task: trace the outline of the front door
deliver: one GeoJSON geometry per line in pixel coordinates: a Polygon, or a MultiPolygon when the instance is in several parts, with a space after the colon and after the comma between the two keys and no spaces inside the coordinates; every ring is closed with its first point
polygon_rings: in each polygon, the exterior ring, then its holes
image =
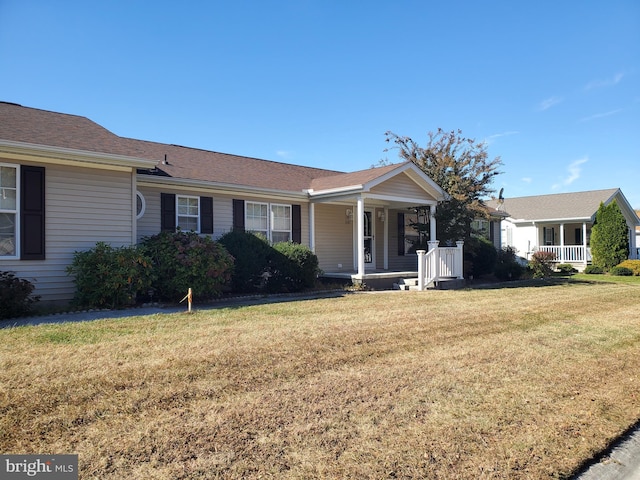
{"type": "Polygon", "coordinates": [[[366,268],[375,268],[375,250],[374,246],[373,215],[373,211],[364,211],[364,260],[366,268]]]}

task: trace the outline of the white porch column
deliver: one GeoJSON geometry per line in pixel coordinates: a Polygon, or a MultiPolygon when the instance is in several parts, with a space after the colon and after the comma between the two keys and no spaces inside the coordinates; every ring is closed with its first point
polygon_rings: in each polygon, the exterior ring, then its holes
{"type": "Polygon", "coordinates": [[[565,227],[563,223],[561,223],[560,226],[560,247],[561,245],[560,252],[560,263],[564,263],[565,256],[564,247],[565,240],[564,237],[565,227]]]}
{"type": "Polygon", "coordinates": [[[438,240],[436,238],[436,221],[435,216],[436,210],[436,206],[435,204],[430,206],[430,236],[429,240],[432,241],[438,240]]]}
{"type": "Polygon", "coordinates": [[[315,253],[315,246],[316,242],[315,241],[315,203],[309,203],[309,241],[310,245],[309,246],[311,250],[315,253]]]}
{"type": "Polygon", "coordinates": [[[423,291],[425,288],[425,256],[426,250],[417,250],[418,264],[418,290],[423,291]]]}
{"type": "Polygon", "coordinates": [[[586,222],[583,222],[582,229],[583,245],[584,253],[584,257],[583,261],[585,266],[586,266],[588,262],[587,247],[587,227],[586,222]]]}
{"type": "Polygon", "coordinates": [[[357,200],[357,270],[357,275],[361,278],[363,278],[365,273],[364,244],[364,200],[361,195],[357,200]]]}
{"type": "Polygon", "coordinates": [[[383,245],[384,243],[383,262],[383,266],[384,270],[388,270],[389,266],[389,226],[388,228],[389,222],[389,212],[388,207],[384,207],[383,216],[384,214],[384,223],[383,227],[384,231],[383,245]]]}

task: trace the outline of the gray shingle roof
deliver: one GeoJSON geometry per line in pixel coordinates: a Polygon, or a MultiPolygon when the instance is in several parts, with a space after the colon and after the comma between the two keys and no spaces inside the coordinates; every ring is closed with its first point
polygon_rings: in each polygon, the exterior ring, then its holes
{"type": "MultiPolygon", "coordinates": [[[[595,216],[601,202],[606,203],[620,191],[616,188],[570,193],[564,193],[534,196],[509,198],[504,198],[504,205],[501,209],[507,212],[511,218],[516,220],[537,221],[567,219],[589,219],[595,216]]],[[[495,198],[486,202],[489,207],[498,208],[498,202],[495,198]]]]}

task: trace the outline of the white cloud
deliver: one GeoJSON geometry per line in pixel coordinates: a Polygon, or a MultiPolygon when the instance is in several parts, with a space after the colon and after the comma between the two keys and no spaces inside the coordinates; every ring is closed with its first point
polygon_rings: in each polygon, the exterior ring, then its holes
{"type": "Polygon", "coordinates": [[[509,131],[492,135],[488,136],[490,137],[485,138],[484,143],[489,144],[493,143],[494,140],[498,138],[508,136],[515,135],[521,133],[518,131],[509,131]]]}
{"type": "Polygon", "coordinates": [[[291,159],[293,155],[293,153],[289,151],[283,150],[278,150],[276,153],[276,155],[284,159],[291,159]]]}
{"type": "Polygon", "coordinates": [[[522,181],[529,184],[532,183],[533,179],[530,177],[524,177],[520,179],[522,180],[522,181]]]}
{"type": "Polygon", "coordinates": [[[580,178],[582,170],[581,165],[589,161],[586,156],[585,158],[579,159],[571,163],[567,168],[568,175],[558,183],[555,184],[551,187],[554,191],[564,186],[567,186],[571,184],[575,181],[580,178]]]}
{"type": "Polygon", "coordinates": [[[623,111],[623,109],[617,109],[608,112],[600,113],[585,117],[581,118],[579,122],[586,122],[600,118],[602,118],[614,115],[623,111]]]}
{"type": "Polygon", "coordinates": [[[539,104],[537,109],[540,111],[543,111],[548,109],[562,102],[564,98],[560,97],[554,96],[544,100],[539,104]]]}
{"type": "Polygon", "coordinates": [[[624,76],[624,73],[619,73],[614,76],[610,78],[594,80],[588,83],[584,88],[585,92],[593,89],[613,86],[617,84],[621,81],[624,76]]]}

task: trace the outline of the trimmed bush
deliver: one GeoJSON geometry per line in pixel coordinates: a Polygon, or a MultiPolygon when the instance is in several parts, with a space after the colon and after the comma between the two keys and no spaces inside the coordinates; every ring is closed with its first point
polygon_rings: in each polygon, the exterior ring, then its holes
{"type": "Polygon", "coordinates": [[[586,274],[603,274],[604,272],[602,268],[596,265],[590,264],[585,267],[584,272],[586,274]]]}
{"type": "Polygon", "coordinates": [[[202,299],[211,299],[221,295],[224,287],[230,282],[234,264],[233,258],[221,243],[213,241],[209,236],[200,237],[196,232],[164,232],[143,239],[139,247],[152,262],[154,273],[154,279],[151,286],[159,299],[176,302],[180,301],[187,293],[191,287],[194,297],[202,299]]]}
{"type": "Polygon", "coordinates": [[[609,273],[614,276],[633,276],[634,274],[632,270],[628,268],[619,266],[615,266],[610,269],[609,273]]]}
{"type": "Polygon", "coordinates": [[[265,237],[251,233],[234,230],[226,233],[218,240],[236,260],[231,278],[231,290],[239,293],[250,293],[265,290],[268,280],[272,274],[272,265],[273,250],[265,237]]]}
{"type": "Polygon", "coordinates": [[[95,247],[87,251],[75,252],[72,264],[66,268],[67,274],[75,276],[76,291],[72,304],[79,307],[117,308],[133,304],[139,292],[146,292],[151,285],[152,277],[151,260],[135,247],[123,247],[115,248],[104,242],[98,242],[95,247]]]}
{"type": "Polygon", "coordinates": [[[618,265],[618,267],[624,267],[629,269],[633,271],[634,276],[640,276],[640,260],[625,260],[618,265]]]}
{"type": "Polygon", "coordinates": [[[286,257],[293,265],[292,275],[286,287],[295,291],[311,288],[315,285],[318,276],[320,272],[318,258],[307,246],[290,242],[280,242],[273,245],[275,250],[286,257]]]}
{"type": "Polygon", "coordinates": [[[556,266],[557,271],[563,274],[568,275],[569,275],[576,272],[577,270],[570,264],[566,263],[564,264],[560,264],[556,266]]]}
{"type": "Polygon", "coordinates": [[[263,292],[274,293],[295,292],[314,286],[319,272],[317,256],[308,247],[290,242],[280,242],[271,246],[265,237],[249,232],[231,231],[223,235],[219,240],[235,258],[235,269],[231,280],[232,290],[239,293],[263,292]]]}
{"type": "Polygon", "coordinates": [[[16,277],[15,273],[0,271],[0,319],[5,319],[23,316],[27,315],[32,312],[33,303],[39,301],[40,296],[31,296],[35,287],[30,281],[16,277]]]}
{"type": "Polygon", "coordinates": [[[516,255],[516,250],[512,247],[507,247],[497,251],[497,258],[494,271],[496,278],[503,281],[520,279],[526,269],[518,262],[516,255]]]}
{"type": "Polygon", "coordinates": [[[554,253],[545,251],[538,251],[533,254],[531,259],[528,263],[528,267],[532,272],[533,278],[545,278],[551,276],[553,272],[553,262],[556,257],[554,253]]]}
{"type": "Polygon", "coordinates": [[[482,237],[472,237],[465,242],[463,249],[464,265],[465,276],[472,275],[475,279],[494,272],[498,253],[496,249],[490,241],[482,237]]]}

